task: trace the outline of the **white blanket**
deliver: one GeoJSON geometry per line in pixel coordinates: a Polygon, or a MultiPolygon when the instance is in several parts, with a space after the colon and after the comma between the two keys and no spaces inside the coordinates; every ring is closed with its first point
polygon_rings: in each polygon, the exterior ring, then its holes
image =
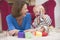
{"type": "Polygon", "coordinates": [[[30,39],[24,38],[12,37],[12,36],[0,37],[0,40],[60,40],[60,29],[52,29],[54,30],[50,30],[49,35],[45,37],[34,37],[30,39]]]}

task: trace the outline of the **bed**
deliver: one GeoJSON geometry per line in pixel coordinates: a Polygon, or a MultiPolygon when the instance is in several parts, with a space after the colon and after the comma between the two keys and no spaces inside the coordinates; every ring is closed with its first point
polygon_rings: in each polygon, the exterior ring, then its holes
{"type": "MultiPolygon", "coordinates": [[[[60,38],[60,28],[54,28],[53,30],[51,29],[50,28],[49,35],[45,37],[34,37],[29,39],[27,38],[19,38],[16,36],[12,37],[14,36],[0,36],[0,40],[60,40],[59,36],[60,38]]],[[[1,32],[0,34],[2,34],[1,32]]]]}

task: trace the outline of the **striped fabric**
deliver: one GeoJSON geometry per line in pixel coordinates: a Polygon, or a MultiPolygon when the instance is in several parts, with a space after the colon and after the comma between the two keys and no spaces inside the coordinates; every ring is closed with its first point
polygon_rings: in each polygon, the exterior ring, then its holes
{"type": "Polygon", "coordinates": [[[52,21],[50,17],[48,15],[44,15],[47,17],[44,19],[40,17],[40,23],[38,25],[37,21],[38,17],[36,18],[35,19],[33,23],[32,24],[32,28],[40,27],[42,25],[47,26],[51,25],[52,21]]]}

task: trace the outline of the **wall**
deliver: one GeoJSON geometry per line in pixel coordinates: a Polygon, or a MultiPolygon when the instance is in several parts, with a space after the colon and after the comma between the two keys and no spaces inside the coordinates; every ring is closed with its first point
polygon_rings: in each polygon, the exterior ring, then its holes
{"type": "Polygon", "coordinates": [[[47,1],[48,0],[36,0],[36,5],[39,5],[47,1]]]}
{"type": "Polygon", "coordinates": [[[56,24],[55,25],[56,27],[60,27],[60,0],[56,0],[56,4],[55,11],[55,20],[56,24]]]}
{"type": "Polygon", "coordinates": [[[13,0],[7,0],[9,4],[10,3],[13,3],[15,1],[13,0]]]}

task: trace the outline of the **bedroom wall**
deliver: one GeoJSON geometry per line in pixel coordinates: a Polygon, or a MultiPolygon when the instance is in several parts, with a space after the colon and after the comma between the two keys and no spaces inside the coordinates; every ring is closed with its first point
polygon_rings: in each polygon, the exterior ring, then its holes
{"type": "Polygon", "coordinates": [[[42,4],[48,0],[36,0],[36,5],[38,5],[42,4]]]}
{"type": "Polygon", "coordinates": [[[55,22],[56,22],[55,26],[60,28],[60,0],[56,0],[56,4],[55,11],[55,22]]]}

